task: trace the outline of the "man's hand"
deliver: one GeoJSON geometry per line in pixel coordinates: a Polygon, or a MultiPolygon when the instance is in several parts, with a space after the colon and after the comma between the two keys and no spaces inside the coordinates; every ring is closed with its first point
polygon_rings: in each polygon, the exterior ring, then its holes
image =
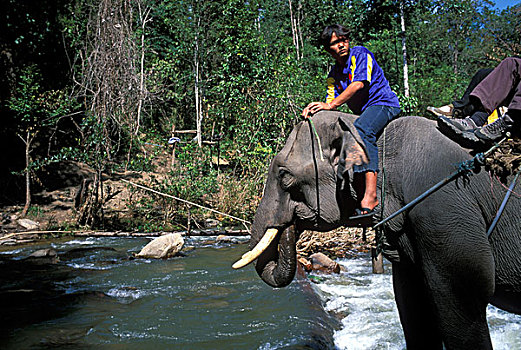
{"type": "Polygon", "coordinates": [[[321,110],[331,110],[333,109],[329,103],[319,102],[312,102],[303,110],[302,115],[305,118],[309,118],[316,113],[321,110]]]}

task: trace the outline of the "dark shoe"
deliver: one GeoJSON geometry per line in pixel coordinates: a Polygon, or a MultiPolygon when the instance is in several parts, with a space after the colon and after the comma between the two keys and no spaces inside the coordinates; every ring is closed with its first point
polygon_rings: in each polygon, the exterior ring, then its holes
{"type": "Polygon", "coordinates": [[[506,136],[507,132],[511,130],[513,125],[513,121],[507,113],[503,116],[492,123],[484,126],[475,130],[474,133],[480,140],[487,142],[493,142],[498,140],[505,136],[506,136]]]}
{"type": "Polygon", "coordinates": [[[436,116],[452,116],[453,110],[453,109],[451,105],[447,105],[438,108],[429,106],[428,108],[427,106],[427,111],[431,113],[436,116]]]}
{"type": "Polygon", "coordinates": [[[372,227],[375,223],[374,215],[378,213],[377,209],[361,208],[357,208],[354,215],[348,218],[349,222],[348,227],[372,227]]]}
{"type": "Polygon", "coordinates": [[[441,116],[440,116],[439,120],[454,131],[454,132],[459,133],[463,132],[464,131],[470,131],[478,128],[478,127],[473,120],[469,117],[462,119],[453,119],[441,116]]]}
{"type": "Polygon", "coordinates": [[[465,114],[465,113],[462,109],[458,108],[454,108],[452,112],[452,116],[453,118],[462,119],[466,117],[464,116],[471,115],[469,112],[469,114],[465,114]]]}
{"type": "Polygon", "coordinates": [[[458,143],[462,146],[468,148],[474,148],[476,145],[481,143],[474,133],[474,131],[477,127],[473,120],[469,118],[461,119],[453,119],[442,116],[438,117],[438,126],[441,132],[449,138],[458,143]]]}

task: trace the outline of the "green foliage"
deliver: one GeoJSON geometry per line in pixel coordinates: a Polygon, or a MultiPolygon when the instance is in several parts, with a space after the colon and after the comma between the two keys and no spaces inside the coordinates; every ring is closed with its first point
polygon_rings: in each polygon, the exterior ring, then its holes
{"type": "Polygon", "coordinates": [[[41,78],[39,71],[35,65],[30,65],[21,71],[17,85],[12,96],[8,101],[8,107],[13,111],[20,121],[26,128],[35,124],[40,119],[45,120],[42,116],[44,109],[42,105],[40,80],[41,78]]]}
{"type": "MultiPolygon", "coordinates": [[[[63,90],[43,90],[41,83],[42,78],[39,70],[36,65],[31,65],[21,70],[16,86],[11,97],[7,102],[8,107],[18,121],[19,135],[28,146],[31,153],[32,149],[31,144],[38,133],[45,133],[55,126],[63,115],[69,113],[75,104],[63,90]]],[[[31,160],[30,162],[22,172],[12,172],[18,175],[31,171],[39,170],[48,164],[59,162],[76,156],[78,150],[70,146],[58,149],[55,153],[43,155],[31,160]]]]}
{"type": "Polygon", "coordinates": [[[42,210],[40,207],[36,206],[30,206],[28,211],[27,213],[27,217],[29,218],[38,219],[40,216],[42,212],[42,210]]]}
{"type": "Polygon", "coordinates": [[[88,113],[82,121],[81,128],[88,131],[83,139],[79,140],[81,152],[79,155],[79,160],[84,162],[102,171],[106,171],[106,160],[112,158],[114,155],[113,149],[105,147],[106,137],[105,131],[106,129],[104,125],[105,119],[99,118],[93,114],[88,113]]]}
{"type": "Polygon", "coordinates": [[[21,70],[16,86],[13,90],[11,98],[7,101],[7,105],[19,121],[22,127],[36,129],[41,129],[55,124],[60,117],[71,111],[75,104],[68,96],[64,90],[44,90],[41,84],[42,76],[36,65],[29,65],[21,70]]]}
{"type": "Polygon", "coordinates": [[[406,96],[402,93],[398,93],[397,95],[399,99],[401,110],[401,114],[404,115],[418,115],[419,111],[418,112],[419,103],[418,98],[414,96],[406,96]]]}
{"type": "MultiPolygon", "coordinates": [[[[164,140],[169,137],[173,125],[179,130],[196,128],[196,91],[202,96],[203,136],[207,139],[221,134],[221,156],[231,163],[230,168],[217,170],[210,162],[210,148],[198,148],[195,143],[185,143],[176,150],[176,166],[168,180],[155,184],[167,193],[202,204],[245,215],[251,215],[250,209],[244,209],[230,198],[222,196],[228,204],[216,203],[211,194],[239,188],[255,202],[262,189],[262,182],[270,160],[283,145],[291,129],[300,119],[301,110],[311,101],[323,100],[325,93],[325,79],[333,61],[316,43],[323,26],[333,23],[342,23],[352,30],[351,45],[366,45],[373,53],[400,99],[403,114],[422,114],[427,105],[444,105],[461,96],[473,74],[480,68],[495,66],[501,59],[520,52],[521,30],[519,6],[499,12],[492,9],[488,0],[423,1],[411,0],[291,1],[291,13],[288,1],[264,0],[243,1],[235,0],[210,1],[142,0],[121,3],[132,7],[130,22],[133,32],[128,34],[138,50],[144,51],[143,70],[133,65],[115,68],[134,72],[134,81],[143,78],[146,94],[143,101],[140,133],[108,115],[135,119],[124,98],[105,112],[88,108],[101,95],[71,81],[62,87],[53,87],[51,64],[41,62],[40,57],[53,57],[44,44],[63,34],[76,80],[87,77],[85,49],[95,37],[90,19],[102,0],[43,2],[41,15],[30,3],[10,1],[4,17],[8,30],[3,34],[1,48],[19,58],[26,52],[31,52],[30,59],[15,61],[14,86],[6,77],[4,86],[11,86],[6,106],[15,118],[14,130],[21,134],[38,130],[47,137],[63,115],[76,111],[82,112],[76,121],[79,131],[76,145],[62,144],[53,152],[36,157],[27,170],[35,170],[49,163],[74,158],[89,164],[101,173],[116,170],[152,171],[153,152],[143,152],[146,139],[164,140]],[[404,97],[402,35],[406,38],[410,91],[411,97],[404,97]],[[401,32],[399,7],[404,6],[405,33],[401,32]],[[149,10],[152,21],[144,23],[141,14],[149,10]],[[74,104],[68,96],[76,96],[74,104]],[[196,87],[196,66],[199,74],[196,87]]],[[[157,205],[144,199],[140,210],[145,217],[164,226],[168,218],[178,220],[189,214],[187,206],[168,202],[162,203],[173,212],[165,217],[157,213],[157,205]]],[[[114,78],[113,86],[100,88],[105,100],[118,100],[118,92],[135,89],[114,78]]],[[[150,230],[160,228],[154,222],[140,228],[150,230]]],[[[189,213],[203,215],[203,211],[191,209],[189,213]]],[[[63,73],[58,81],[69,78],[63,73]]]]}
{"type": "Polygon", "coordinates": [[[208,200],[210,195],[217,191],[217,185],[216,170],[210,167],[209,155],[204,152],[208,150],[199,148],[196,143],[189,143],[181,146],[177,153],[177,157],[178,165],[171,171],[169,180],[163,184],[165,191],[170,194],[190,201],[199,202],[198,204],[203,204],[205,199],[208,200]]]}

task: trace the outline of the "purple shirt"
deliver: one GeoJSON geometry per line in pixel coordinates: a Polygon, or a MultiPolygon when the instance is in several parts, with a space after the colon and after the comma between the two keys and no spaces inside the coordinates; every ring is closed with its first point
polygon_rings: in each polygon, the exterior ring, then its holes
{"type": "Polygon", "coordinates": [[[345,68],[337,63],[332,67],[327,79],[327,91],[326,102],[329,103],[347,88],[348,85],[355,81],[367,82],[369,87],[358,91],[347,103],[350,109],[356,114],[361,114],[367,107],[375,105],[380,105],[396,107],[400,108],[398,99],[396,95],[391,89],[387,80],[384,75],[383,71],[377,63],[372,52],[362,46],[350,47],[349,57],[345,68]]]}

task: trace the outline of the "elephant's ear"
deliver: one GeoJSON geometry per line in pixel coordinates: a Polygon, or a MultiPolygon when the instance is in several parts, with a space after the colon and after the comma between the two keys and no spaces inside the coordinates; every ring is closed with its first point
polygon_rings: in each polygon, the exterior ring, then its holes
{"type": "Polygon", "coordinates": [[[347,115],[341,115],[339,118],[339,123],[343,131],[342,148],[340,154],[340,158],[338,170],[338,175],[343,176],[345,172],[351,169],[353,165],[361,165],[368,162],[368,157],[365,145],[353,123],[355,119],[355,117],[347,115]]]}

